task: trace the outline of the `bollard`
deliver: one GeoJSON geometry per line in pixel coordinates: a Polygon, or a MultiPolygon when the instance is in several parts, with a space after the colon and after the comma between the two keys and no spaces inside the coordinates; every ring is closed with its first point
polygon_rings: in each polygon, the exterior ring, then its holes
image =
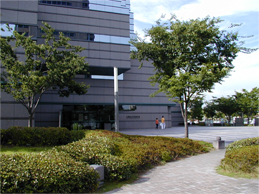
{"type": "Polygon", "coordinates": [[[217,140],[213,141],[213,147],[216,149],[225,149],[225,141],[221,140],[221,137],[216,137],[216,139],[217,140]]]}
{"type": "Polygon", "coordinates": [[[100,177],[98,180],[99,181],[103,181],[104,179],[104,167],[102,165],[98,165],[94,164],[89,166],[93,168],[94,168],[95,171],[97,171],[100,177]]]}

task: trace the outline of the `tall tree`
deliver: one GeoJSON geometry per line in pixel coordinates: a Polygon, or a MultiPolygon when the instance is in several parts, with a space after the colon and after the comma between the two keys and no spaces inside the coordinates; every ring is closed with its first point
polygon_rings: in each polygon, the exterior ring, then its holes
{"type": "Polygon", "coordinates": [[[0,57],[2,65],[6,68],[1,76],[1,89],[14,97],[14,99],[22,104],[27,109],[29,116],[28,126],[32,126],[32,121],[35,111],[44,92],[54,86],[58,89],[58,92],[61,97],[68,97],[72,92],[80,95],[86,93],[88,87],[83,83],[78,83],[73,79],[77,73],[86,73],[88,64],[85,61],[85,57],[82,57],[77,54],[84,50],[84,48],[77,46],[72,46],[67,42],[71,39],[65,37],[61,32],[56,40],[54,34],[54,29],[50,27],[47,23],[44,23],[42,30],[45,34],[41,37],[46,41],[42,44],[37,44],[32,37],[26,37],[25,34],[20,34],[16,31],[13,31],[13,35],[8,37],[1,37],[1,55],[0,57]],[[25,60],[20,60],[16,52],[16,49],[22,50],[24,53],[25,60]],[[13,48],[12,45],[16,45],[13,48]]]}
{"type": "Polygon", "coordinates": [[[190,106],[190,115],[191,119],[197,119],[198,121],[202,119],[203,117],[203,111],[202,107],[203,103],[203,96],[201,96],[197,97],[197,98],[193,100],[192,104],[190,106]]]}
{"type": "Polygon", "coordinates": [[[138,50],[131,53],[131,57],[136,58],[140,61],[147,60],[151,60],[155,70],[155,74],[149,78],[150,81],[153,86],[158,82],[159,88],[155,93],[151,94],[152,97],[161,92],[165,93],[170,99],[179,103],[184,121],[185,127],[185,137],[188,137],[187,110],[191,101],[204,92],[210,91],[215,83],[221,83],[223,79],[227,76],[234,67],[232,63],[239,51],[250,52],[250,50],[245,50],[238,45],[238,34],[219,29],[218,25],[222,20],[214,18],[197,19],[188,21],[181,21],[174,16],[167,23],[163,23],[158,19],[157,25],[145,31],[145,35],[150,38],[150,43],[140,39],[130,41],[138,50]]]}
{"type": "Polygon", "coordinates": [[[251,117],[255,115],[259,112],[259,88],[255,87],[250,92],[245,89],[242,90],[242,92],[236,92],[236,94],[234,96],[236,97],[236,101],[239,106],[240,109],[243,114],[246,115],[249,121],[253,118],[251,117]]]}
{"type": "Polygon", "coordinates": [[[231,116],[239,111],[239,108],[235,98],[233,97],[235,96],[226,96],[228,97],[224,97],[213,99],[213,101],[217,111],[219,111],[226,115],[228,122],[229,124],[231,120],[231,116]]]}
{"type": "Polygon", "coordinates": [[[217,114],[216,112],[216,108],[213,102],[206,102],[206,104],[203,108],[203,111],[206,117],[209,118],[213,119],[216,114],[217,114]]]}

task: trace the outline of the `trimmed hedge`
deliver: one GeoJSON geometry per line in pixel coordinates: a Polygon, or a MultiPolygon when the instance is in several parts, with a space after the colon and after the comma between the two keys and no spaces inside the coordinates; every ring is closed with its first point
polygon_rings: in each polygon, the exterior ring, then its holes
{"type": "Polygon", "coordinates": [[[246,146],[257,145],[259,145],[259,137],[253,137],[255,138],[250,138],[244,139],[237,141],[234,142],[230,144],[226,147],[226,151],[230,151],[230,150],[246,146]]]}
{"type": "MultiPolygon", "coordinates": [[[[189,139],[176,138],[170,137],[157,137],[137,136],[127,135],[110,131],[104,130],[100,131],[96,130],[90,132],[83,141],[92,142],[94,139],[100,143],[105,141],[101,138],[105,138],[107,143],[99,148],[107,147],[104,153],[104,148],[101,155],[100,148],[98,154],[93,154],[91,157],[90,163],[102,164],[105,168],[105,178],[109,180],[119,180],[128,179],[132,173],[139,172],[143,170],[148,169],[153,165],[157,165],[162,161],[171,161],[187,155],[191,155],[199,153],[204,153],[208,151],[208,148],[205,146],[212,147],[212,145],[210,144],[201,145],[198,141],[194,141],[189,139]]],[[[80,150],[80,154],[84,161],[88,161],[87,154],[81,151],[80,150]]],[[[68,149],[72,145],[70,144],[62,147],[62,151],[68,152],[64,148],[68,149]]],[[[79,142],[75,142],[73,145],[77,144],[79,142]]]]}
{"type": "Polygon", "coordinates": [[[134,136],[103,130],[97,130],[87,133],[85,139],[65,145],[56,147],[55,149],[66,153],[75,160],[85,162],[89,164],[99,164],[104,166],[105,172],[105,179],[111,181],[117,181],[129,179],[132,174],[149,168],[153,165],[157,165],[162,161],[168,162],[187,155],[192,155],[198,153],[203,153],[208,151],[206,147],[200,144],[199,142],[188,139],[184,139],[164,137],[152,137],[134,136]]]}
{"type": "Polygon", "coordinates": [[[131,170],[128,166],[128,163],[122,158],[114,155],[116,151],[116,146],[113,140],[107,137],[91,136],[79,141],[71,143],[67,145],[56,147],[57,150],[67,153],[71,157],[77,161],[81,161],[90,164],[99,164],[104,166],[105,170],[105,180],[119,180],[128,179],[131,174],[131,170]]]}
{"type": "Polygon", "coordinates": [[[227,170],[233,172],[237,172],[241,171],[245,173],[258,173],[259,165],[259,160],[258,162],[259,155],[259,151],[258,153],[259,147],[259,145],[254,145],[252,146],[246,146],[231,150],[226,152],[225,157],[226,158],[222,159],[220,167],[225,170],[227,170]]]}
{"type": "Polygon", "coordinates": [[[254,173],[258,173],[259,167],[259,137],[254,137],[256,138],[249,138],[233,142],[233,143],[229,144],[226,148],[225,158],[221,160],[221,164],[220,167],[224,170],[226,170],[232,172],[254,173]]]}
{"type": "Polygon", "coordinates": [[[198,126],[205,126],[205,122],[200,122],[199,121],[198,126]]]}
{"type": "Polygon", "coordinates": [[[130,136],[124,135],[125,140],[116,143],[120,149],[121,154],[118,154],[124,158],[130,160],[136,159],[135,164],[137,170],[146,169],[144,168],[149,168],[150,165],[154,165],[158,164],[162,161],[166,161],[166,162],[178,159],[178,158],[199,153],[203,153],[207,151],[206,148],[201,145],[198,141],[194,141],[189,139],[182,139],[170,137],[155,137],[149,136],[151,137],[137,136],[130,136]]]}
{"type": "Polygon", "coordinates": [[[87,131],[84,139],[64,145],[55,147],[51,150],[37,154],[33,154],[15,155],[11,156],[3,155],[1,167],[2,192],[24,193],[28,192],[39,193],[63,193],[92,192],[97,186],[97,173],[89,168],[89,164],[99,164],[104,166],[105,172],[105,180],[114,181],[128,180],[133,173],[140,172],[160,163],[162,161],[171,161],[187,155],[193,155],[197,153],[203,153],[208,152],[208,148],[213,146],[208,143],[179,138],[167,137],[154,137],[134,136],[103,130],[87,131]]]}
{"type": "Polygon", "coordinates": [[[1,129],[1,145],[5,145],[26,146],[28,145],[33,146],[49,146],[64,145],[71,142],[79,140],[85,137],[85,131],[83,130],[70,131],[66,128],[59,128],[51,127],[47,128],[41,127],[19,127],[15,126],[17,127],[13,127],[6,129],[1,129]]]}
{"type": "Polygon", "coordinates": [[[99,176],[97,172],[87,164],[82,162],[73,160],[73,159],[63,152],[58,152],[54,149],[47,152],[42,152],[38,154],[31,154],[1,155],[1,192],[4,193],[76,193],[83,192],[85,193],[94,191],[98,185],[97,179],[99,176]]]}

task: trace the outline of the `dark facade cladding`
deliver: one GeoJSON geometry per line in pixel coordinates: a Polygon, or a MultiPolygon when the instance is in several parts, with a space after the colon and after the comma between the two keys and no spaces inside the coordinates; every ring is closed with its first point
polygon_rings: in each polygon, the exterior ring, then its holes
{"type": "MultiPolygon", "coordinates": [[[[43,21],[49,23],[55,31],[56,36],[60,32],[71,39],[70,43],[74,45],[79,45],[86,48],[80,55],[87,56],[86,61],[90,64],[89,75],[77,75],[75,79],[79,82],[83,82],[90,86],[87,94],[81,96],[72,94],[68,97],[59,97],[55,88],[44,93],[34,116],[34,122],[35,126],[63,126],[71,128],[74,123],[79,123],[85,128],[93,129],[97,128],[108,129],[113,128],[114,122],[114,93],[113,68],[117,67],[120,75],[119,82],[119,128],[124,129],[151,128],[155,127],[155,119],[165,116],[167,128],[183,122],[181,116],[179,105],[168,100],[164,94],[160,94],[155,97],[149,97],[149,95],[158,89],[156,87],[152,87],[147,79],[155,72],[151,62],[145,62],[141,69],[138,68],[140,64],[137,60],[130,60],[130,52],[131,46],[129,43],[130,37],[134,35],[133,18],[133,13],[130,12],[130,0],[90,0],[86,0],[28,1],[20,0],[14,1],[0,0],[1,12],[1,24],[9,23],[20,33],[31,36],[39,43],[43,43],[40,27],[43,21]]],[[[6,128],[10,126],[26,126],[28,121],[28,115],[25,108],[20,104],[14,101],[13,98],[4,92],[1,92],[1,128],[6,128]]],[[[22,52],[18,54],[22,57],[22,52]]]]}

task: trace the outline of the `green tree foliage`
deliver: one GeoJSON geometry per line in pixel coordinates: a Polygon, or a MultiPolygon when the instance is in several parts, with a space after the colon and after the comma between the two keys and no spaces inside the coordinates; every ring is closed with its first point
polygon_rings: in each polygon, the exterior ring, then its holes
{"type": "Polygon", "coordinates": [[[203,116],[203,111],[202,107],[203,103],[203,97],[200,96],[195,99],[193,101],[190,107],[190,115],[191,119],[196,119],[199,120],[197,121],[202,120],[203,116]]]}
{"type": "Polygon", "coordinates": [[[207,102],[205,106],[204,108],[203,106],[203,111],[205,116],[208,118],[209,118],[213,119],[216,114],[216,108],[213,102],[207,102]]]}
{"type": "Polygon", "coordinates": [[[227,118],[229,124],[231,120],[231,116],[235,113],[238,112],[239,108],[235,98],[232,96],[226,96],[228,97],[224,97],[213,99],[214,107],[215,105],[216,110],[222,112],[227,118]]]}
{"type": "Polygon", "coordinates": [[[6,37],[1,37],[1,62],[5,69],[1,77],[1,89],[14,97],[15,100],[19,102],[24,106],[25,106],[29,114],[29,119],[28,126],[32,126],[32,119],[36,108],[44,92],[55,86],[58,90],[59,95],[62,97],[68,97],[70,93],[75,93],[80,95],[86,93],[88,87],[83,83],[78,83],[73,79],[77,73],[86,73],[88,65],[85,61],[85,58],[78,55],[84,48],[77,46],[73,46],[68,43],[70,39],[66,37],[61,33],[57,39],[54,36],[54,29],[50,27],[47,23],[43,23],[42,31],[44,32],[43,38],[44,44],[37,44],[32,37],[26,37],[23,33],[22,35],[15,31],[14,31],[12,36],[6,37]],[[16,50],[24,53],[25,61],[19,58],[16,50]]]}
{"type": "Polygon", "coordinates": [[[218,24],[222,21],[219,19],[206,17],[205,19],[198,19],[187,21],[181,21],[174,16],[167,23],[163,23],[158,19],[157,25],[145,31],[147,37],[151,38],[149,43],[144,40],[132,40],[131,43],[138,49],[130,56],[140,61],[151,60],[155,69],[155,74],[149,78],[150,82],[154,86],[157,82],[160,88],[150,96],[154,96],[161,92],[165,93],[168,98],[177,102],[181,105],[181,110],[185,125],[185,136],[188,137],[187,111],[191,101],[204,92],[210,91],[215,83],[221,83],[223,79],[227,76],[234,67],[232,63],[236,57],[238,52],[242,50],[249,53],[251,51],[242,49],[239,45],[238,34],[219,29],[218,24]]]}
{"type": "Polygon", "coordinates": [[[249,120],[250,121],[253,115],[254,117],[259,111],[259,88],[255,87],[250,92],[245,89],[242,90],[242,92],[236,92],[236,94],[234,95],[236,99],[236,101],[240,109],[241,113],[243,113],[242,116],[245,115],[246,115],[249,120]]]}

